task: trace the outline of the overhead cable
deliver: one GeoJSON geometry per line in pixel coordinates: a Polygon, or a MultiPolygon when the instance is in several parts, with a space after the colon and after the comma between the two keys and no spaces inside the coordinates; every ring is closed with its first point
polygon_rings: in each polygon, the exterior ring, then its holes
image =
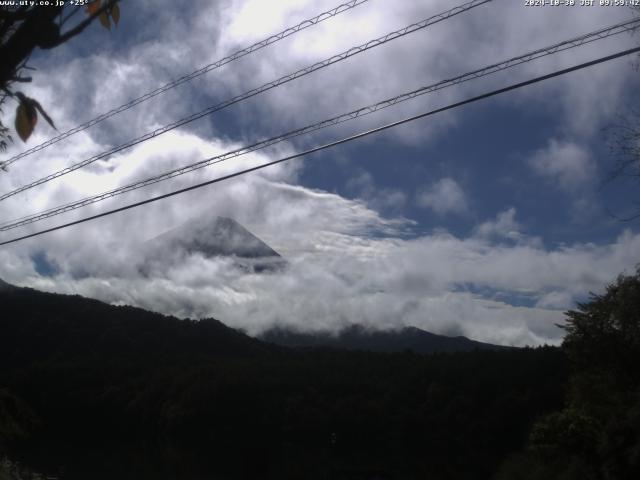
{"type": "Polygon", "coordinates": [[[447,106],[416,115],[369,130],[295,154],[236,172],[188,187],[94,215],[12,239],[0,242],[0,246],[17,242],[108,216],[135,208],[224,181],[294,159],[350,142],[392,128],[426,117],[482,100],[576,71],[619,58],[640,52],[640,47],[635,47],[591,61],[515,84],[458,102],[451,104],[447,106]]]}
{"type": "Polygon", "coordinates": [[[490,2],[493,0],[474,0],[442,13],[395,31],[326,59],[241,94],[155,130],[135,139],[58,171],[4,194],[0,195],[0,201],[55,179],[122,151],[149,140],[211,114],[299,78],[389,42],[428,27],[479,6],[490,2]]]}
{"type": "Polygon", "coordinates": [[[0,163],[0,168],[5,168],[23,158],[57,143],[75,134],[85,130],[103,121],[142,103],[163,93],[209,72],[257,51],[308,28],[352,9],[371,0],[351,0],[309,19],[235,52],[223,58],[180,77],[115,108],[71,129],[51,138],[44,142],[20,153],[0,163]]]}
{"type": "Polygon", "coordinates": [[[421,96],[523,64],[548,55],[578,47],[608,37],[632,30],[640,25],[640,18],[592,32],[497,63],[408,92],[396,96],[295,130],[231,151],[150,177],[118,188],[10,221],[0,224],[0,231],[7,231],[49,218],[166,180],[256,151],[293,138],[352,120],[421,96]]]}

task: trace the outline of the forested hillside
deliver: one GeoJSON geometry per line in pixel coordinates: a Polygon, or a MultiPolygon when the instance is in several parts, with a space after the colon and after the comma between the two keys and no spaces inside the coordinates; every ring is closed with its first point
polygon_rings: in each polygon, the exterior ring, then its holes
{"type": "Polygon", "coordinates": [[[214,320],[184,321],[128,307],[115,307],[79,297],[48,294],[27,289],[3,288],[0,295],[4,312],[0,321],[0,378],[4,403],[19,407],[11,417],[24,422],[21,435],[4,439],[14,456],[43,471],[54,472],[64,478],[132,478],[147,475],[168,478],[274,478],[427,478],[486,479],[495,472],[505,457],[523,447],[532,423],[542,415],[562,407],[566,365],[559,349],[551,348],[424,355],[408,352],[391,354],[326,350],[290,350],[254,340],[214,320]]]}

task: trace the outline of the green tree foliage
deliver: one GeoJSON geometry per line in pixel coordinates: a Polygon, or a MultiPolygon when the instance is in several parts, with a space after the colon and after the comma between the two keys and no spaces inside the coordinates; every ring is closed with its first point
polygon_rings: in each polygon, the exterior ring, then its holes
{"type": "Polygon", "coordinates": [[[566,324],[562,327],[568,332],[562,345],[570,363],[570,375],[567,391],[566,407],[539,420],[532,429],[527,450],[504,464],[499,478],[506,478],[519,472],[518,478],[526,479],[559,478],[570,480],[591,479],[622,480],[640,478],[640,269],[633,275],[622,275],[600,295],[592,295],[590,302],[579,304],[577,309],[567,312],[566,324]]]}

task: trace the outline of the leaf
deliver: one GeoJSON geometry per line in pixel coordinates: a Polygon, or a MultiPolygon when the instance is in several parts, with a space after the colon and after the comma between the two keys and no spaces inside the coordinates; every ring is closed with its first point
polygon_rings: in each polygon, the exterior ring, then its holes
{"type": "Polygon", "coordinates": [[[103,11],[99,16],[99,20],[102,25],[103,26],[109,30],[110,30],[111,26],[111,22],[110,21],[109,16],[106,11],[103,11]]]}
{"type": "Polygon", "coordinates": [[[101,0],[95,0],[87,4],[86,8],[87,14],[91,15],[95,14],[99,9],[101,5],[101,0]]]}
{"type": "Polygon", "coordinates": [[[30,99],[32,104],[37,110],[45,119],[50,126],[56,130],[58,130],[57,129],[53,121],[46,112],[43,108],[39,102],[34,99],[30,99]]]}
{"type": "Polygon", "coordinates": [[[111,17],[113,20],[115,25],[117,26],[119,22],[120,18],[120,14],[119,3],[115,3],[111,9],[111,17]]]}
{"type": "Polygon", "coordinates": [[[15,128],[19,136],[24,143],[31,135],[37,122],[37,112],[35,108],[28,97],[24,97],[21,101],[16,111],[15,128]]]}

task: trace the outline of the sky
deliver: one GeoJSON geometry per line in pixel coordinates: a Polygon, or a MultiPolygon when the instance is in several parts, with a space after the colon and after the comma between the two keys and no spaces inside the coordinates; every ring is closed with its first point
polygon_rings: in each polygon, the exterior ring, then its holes
{"type": "MultiPolygon", "coordinates": [[[[619,221],[638,209],[639,186],[626,179],[609,180],[618,159],[608,148],[622,118],[637,107],[638,59],[627,57],[410,123],[385,132],[136,209],[0,248],[0,277],[8,282],[54,292],[84,295],[118,305],[127,304],[181,317],[213,317],[253,335],[276,325],[307,331],[334,330],[353,324],[385,329],[414,326],[438,333],[506,345],[559,344],[564,312],[603,289],[621,273],[633,273],[640,259],[639,223],[619,221]],[[228,258],[206,258],[196,253],[179,263],[169,262],[150,277],[136,267],[146,241],[191,220],[206,222],[217,215],[234,218],[287,259],[287,267],[274,273],[247,273],[228,258]]],[[[631,18],[628,7],[527,7],[524,1],[496,0],[281,86],[0,203],[1,222],[72,201],[199,160],[631,18]]],[[[97,24],[60,48],[31,56],[34,81],[22,90],[40,101],[62,132],[228,54],[338,5],[340,0],[230,0],[206,1],[122,0],[120,25],[109,32],[97,24]]],[[[365,42],[452,8],[459,3],[441,0],[371,0],[362,5],[207,74],[15,163],[0,175],[0,192],[5,192],[198,111],[365,42]]],[[[17,230],[1,233],[2,241],[256,165],[520,81],[635,46],[640,37],[622,34],[425,96],[331,128],[17,230]]],[[[4,155],[6,159],[57,134],[42,121],[26,145],[18,139],[4,155]]]]}

